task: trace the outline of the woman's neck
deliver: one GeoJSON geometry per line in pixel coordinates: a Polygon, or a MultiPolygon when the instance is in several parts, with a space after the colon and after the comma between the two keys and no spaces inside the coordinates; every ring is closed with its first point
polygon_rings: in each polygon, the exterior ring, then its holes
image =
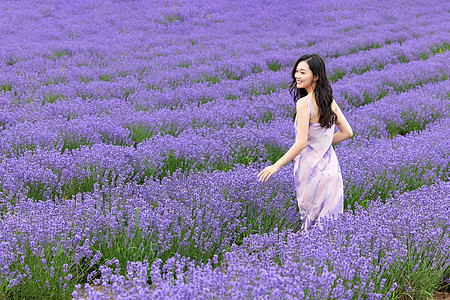
{"type": "Polygon", "coordinates": [[[313,85],[309,85],[311,86],[305,88],[309,96],[313,95],[314,93],[315,88],[315,84],[313,82],[313,85]]]}

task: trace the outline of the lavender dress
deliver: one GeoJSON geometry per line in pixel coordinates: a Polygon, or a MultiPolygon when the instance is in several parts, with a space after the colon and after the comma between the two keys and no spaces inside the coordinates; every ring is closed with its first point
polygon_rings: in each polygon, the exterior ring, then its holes
{"type": "MultiPolygon", "coordinates": [[[[334,150],[332,146],[332,141],[335,126],[334,124],[328,129],[320,126],[320,123],[310,123],[309,124],[307,145],[294,160],[294,177],[296,196],[301,215],[302,225],[302,230],[309,230],[321,217],[331,217],[343,212],[343,182],[339,164],[334,150]]],[[[312,107],[308,95],[307,98],[311,119],[312,113],[312,107]]],[[[294,126],[296,134],[297,132],[296,121],[295,117],[294,126]]]]}

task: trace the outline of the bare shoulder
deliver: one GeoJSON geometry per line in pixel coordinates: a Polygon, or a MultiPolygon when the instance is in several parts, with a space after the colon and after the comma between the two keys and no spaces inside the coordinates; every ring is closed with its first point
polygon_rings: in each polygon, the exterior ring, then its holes
{"type": "Polygon", "coordinates": [[[308,105],[306,97],[307,96],[303,97],[297,100],[296,105],[296,107],[301,109],[306,107],[307,109],[308,105]]]}
{"type": "Polygon", "coordinates": [[[298,99],[296,103],[296,108],[297,120],[307,118],[308,113],[309,115],[309,110],[308,103],[305,97],[298,99]]]}
{"type": "Polygon", "coordinates": [[[335,113],[340,110],[339,106],[338,105],[334,98],[332,98],[332,109],[335,113]]]}

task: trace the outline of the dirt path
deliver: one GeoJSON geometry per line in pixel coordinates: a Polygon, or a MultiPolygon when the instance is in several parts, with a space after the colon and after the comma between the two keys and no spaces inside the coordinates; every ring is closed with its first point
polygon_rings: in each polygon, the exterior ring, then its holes
{"type": "Polygon", "coordinates": [[[435,292],[433,296],[432,300],[450,300],[450,293],[440,292],[435,292]]]}

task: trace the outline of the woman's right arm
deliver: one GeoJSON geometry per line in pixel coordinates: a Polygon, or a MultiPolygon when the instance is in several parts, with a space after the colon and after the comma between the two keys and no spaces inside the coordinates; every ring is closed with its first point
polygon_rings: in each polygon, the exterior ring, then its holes
{"type": "Polygon", "coordinates": [[[333,99],[333,102],[335,109],[334,111],[337,117],[336,121],[336,125],[339,129],[339,131],[335,133],[333,137],[332,144],[335,144],[343,141],[353,136],[353,132],[351,127],[336,102],[333,99]]]}

